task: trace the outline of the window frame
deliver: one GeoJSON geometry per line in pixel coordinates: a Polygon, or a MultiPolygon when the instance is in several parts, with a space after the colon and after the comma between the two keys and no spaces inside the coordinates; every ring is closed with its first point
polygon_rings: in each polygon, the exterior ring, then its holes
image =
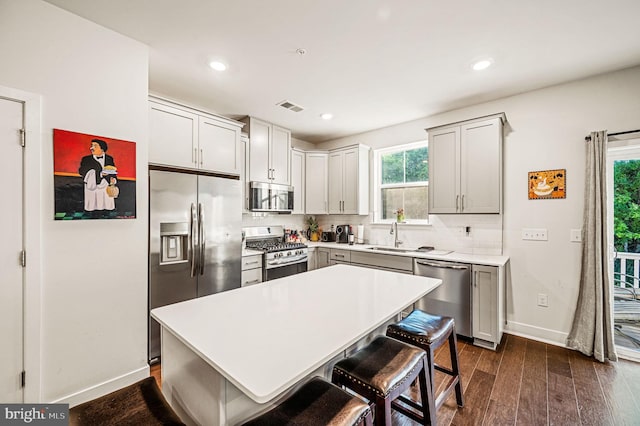
{"type": "MultiPolygon", "coordinates": [[[[374,205],[373,224],[390,224],[396,221],[393,219],[382,219],[382,190],[392,188],[405,188],[426,186],[424,182],[409,182],[389,184],[381,184],[381,177],[382,172],[381,162],[382,156],[391,153],[408,151],[414,149],[428,147],[428,139],[391,146],[374,150],[373,155],[374,164],[373,165],[373,192],[374,205]]],[[[429,217],[428,198],[427,201],[427,218],[423,220],[408,219],[402,224],[409,225],[430,225],[429,217]]],[[[427,179],[426,184],[428,190],[429,186],[429,182],[427,179]]],[[[406,175],[406,168],[404,172],[406,175]]]]}

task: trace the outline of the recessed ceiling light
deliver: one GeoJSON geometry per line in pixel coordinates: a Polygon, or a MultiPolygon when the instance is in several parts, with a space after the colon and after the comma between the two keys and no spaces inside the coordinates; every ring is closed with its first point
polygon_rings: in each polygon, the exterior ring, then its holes
{"type": "Polygon", "coordinates": [[[319,116],[324,120],[331,120],[333,118],[333,114],[329,113],[324,113],[319,116]]]}
{"type": "Polygon", "coordinates": [[[213,61],[209,64],[211,68],[217,71],[223,71],[227,69],[227,66],[223,63],[219,61],[213,61]]]}
{"type": "Polygon", "coordinates": [[[492,60],[490,59],[485,59],[475,62],[472,66],[472,68],[477,71],[484,70],[491,66],[492,64],[492,60]]]}

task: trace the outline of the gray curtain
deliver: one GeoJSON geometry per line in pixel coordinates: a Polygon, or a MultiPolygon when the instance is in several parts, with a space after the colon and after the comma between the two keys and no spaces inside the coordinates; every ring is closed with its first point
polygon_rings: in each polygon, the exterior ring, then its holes
{"type": "Polygon", "coordinates": [[[613,335],[613,315],[612,290],[609,279],[607,229],[606,174],[607,131],[591,132],[591,140],[586,142],[587,148],[585,178],[582,256],[579,294],[571,331],[567,339],[567,346],[603,362],[607,359],[617,361],[613,335]]]}

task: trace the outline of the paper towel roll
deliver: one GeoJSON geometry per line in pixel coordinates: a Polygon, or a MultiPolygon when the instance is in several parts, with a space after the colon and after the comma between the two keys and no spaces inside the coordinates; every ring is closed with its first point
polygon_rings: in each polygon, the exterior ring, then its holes
{"type": "Polygon", "coordinates": [[[356,240],[358,244],[364,244],[364,226],[361,224],[357,226],[357,238],[356,240]]]}

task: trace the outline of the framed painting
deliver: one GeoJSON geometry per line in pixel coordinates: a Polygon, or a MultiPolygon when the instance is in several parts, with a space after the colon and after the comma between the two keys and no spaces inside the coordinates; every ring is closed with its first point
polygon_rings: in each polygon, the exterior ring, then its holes
{"type": "Polygon", "coordinates": [[[566,169],[555,169],[557,170],[534,171],[528,173],[528,199],[559,199],[566,198],[566,169]]]}
{"type": "Polygon", "coordinates": [[[55,208],[54,220],[105,219],[130,219],[136,217],[136,144],[133,142],[57,129],[53,129],[53,140],[55,208]]]}

